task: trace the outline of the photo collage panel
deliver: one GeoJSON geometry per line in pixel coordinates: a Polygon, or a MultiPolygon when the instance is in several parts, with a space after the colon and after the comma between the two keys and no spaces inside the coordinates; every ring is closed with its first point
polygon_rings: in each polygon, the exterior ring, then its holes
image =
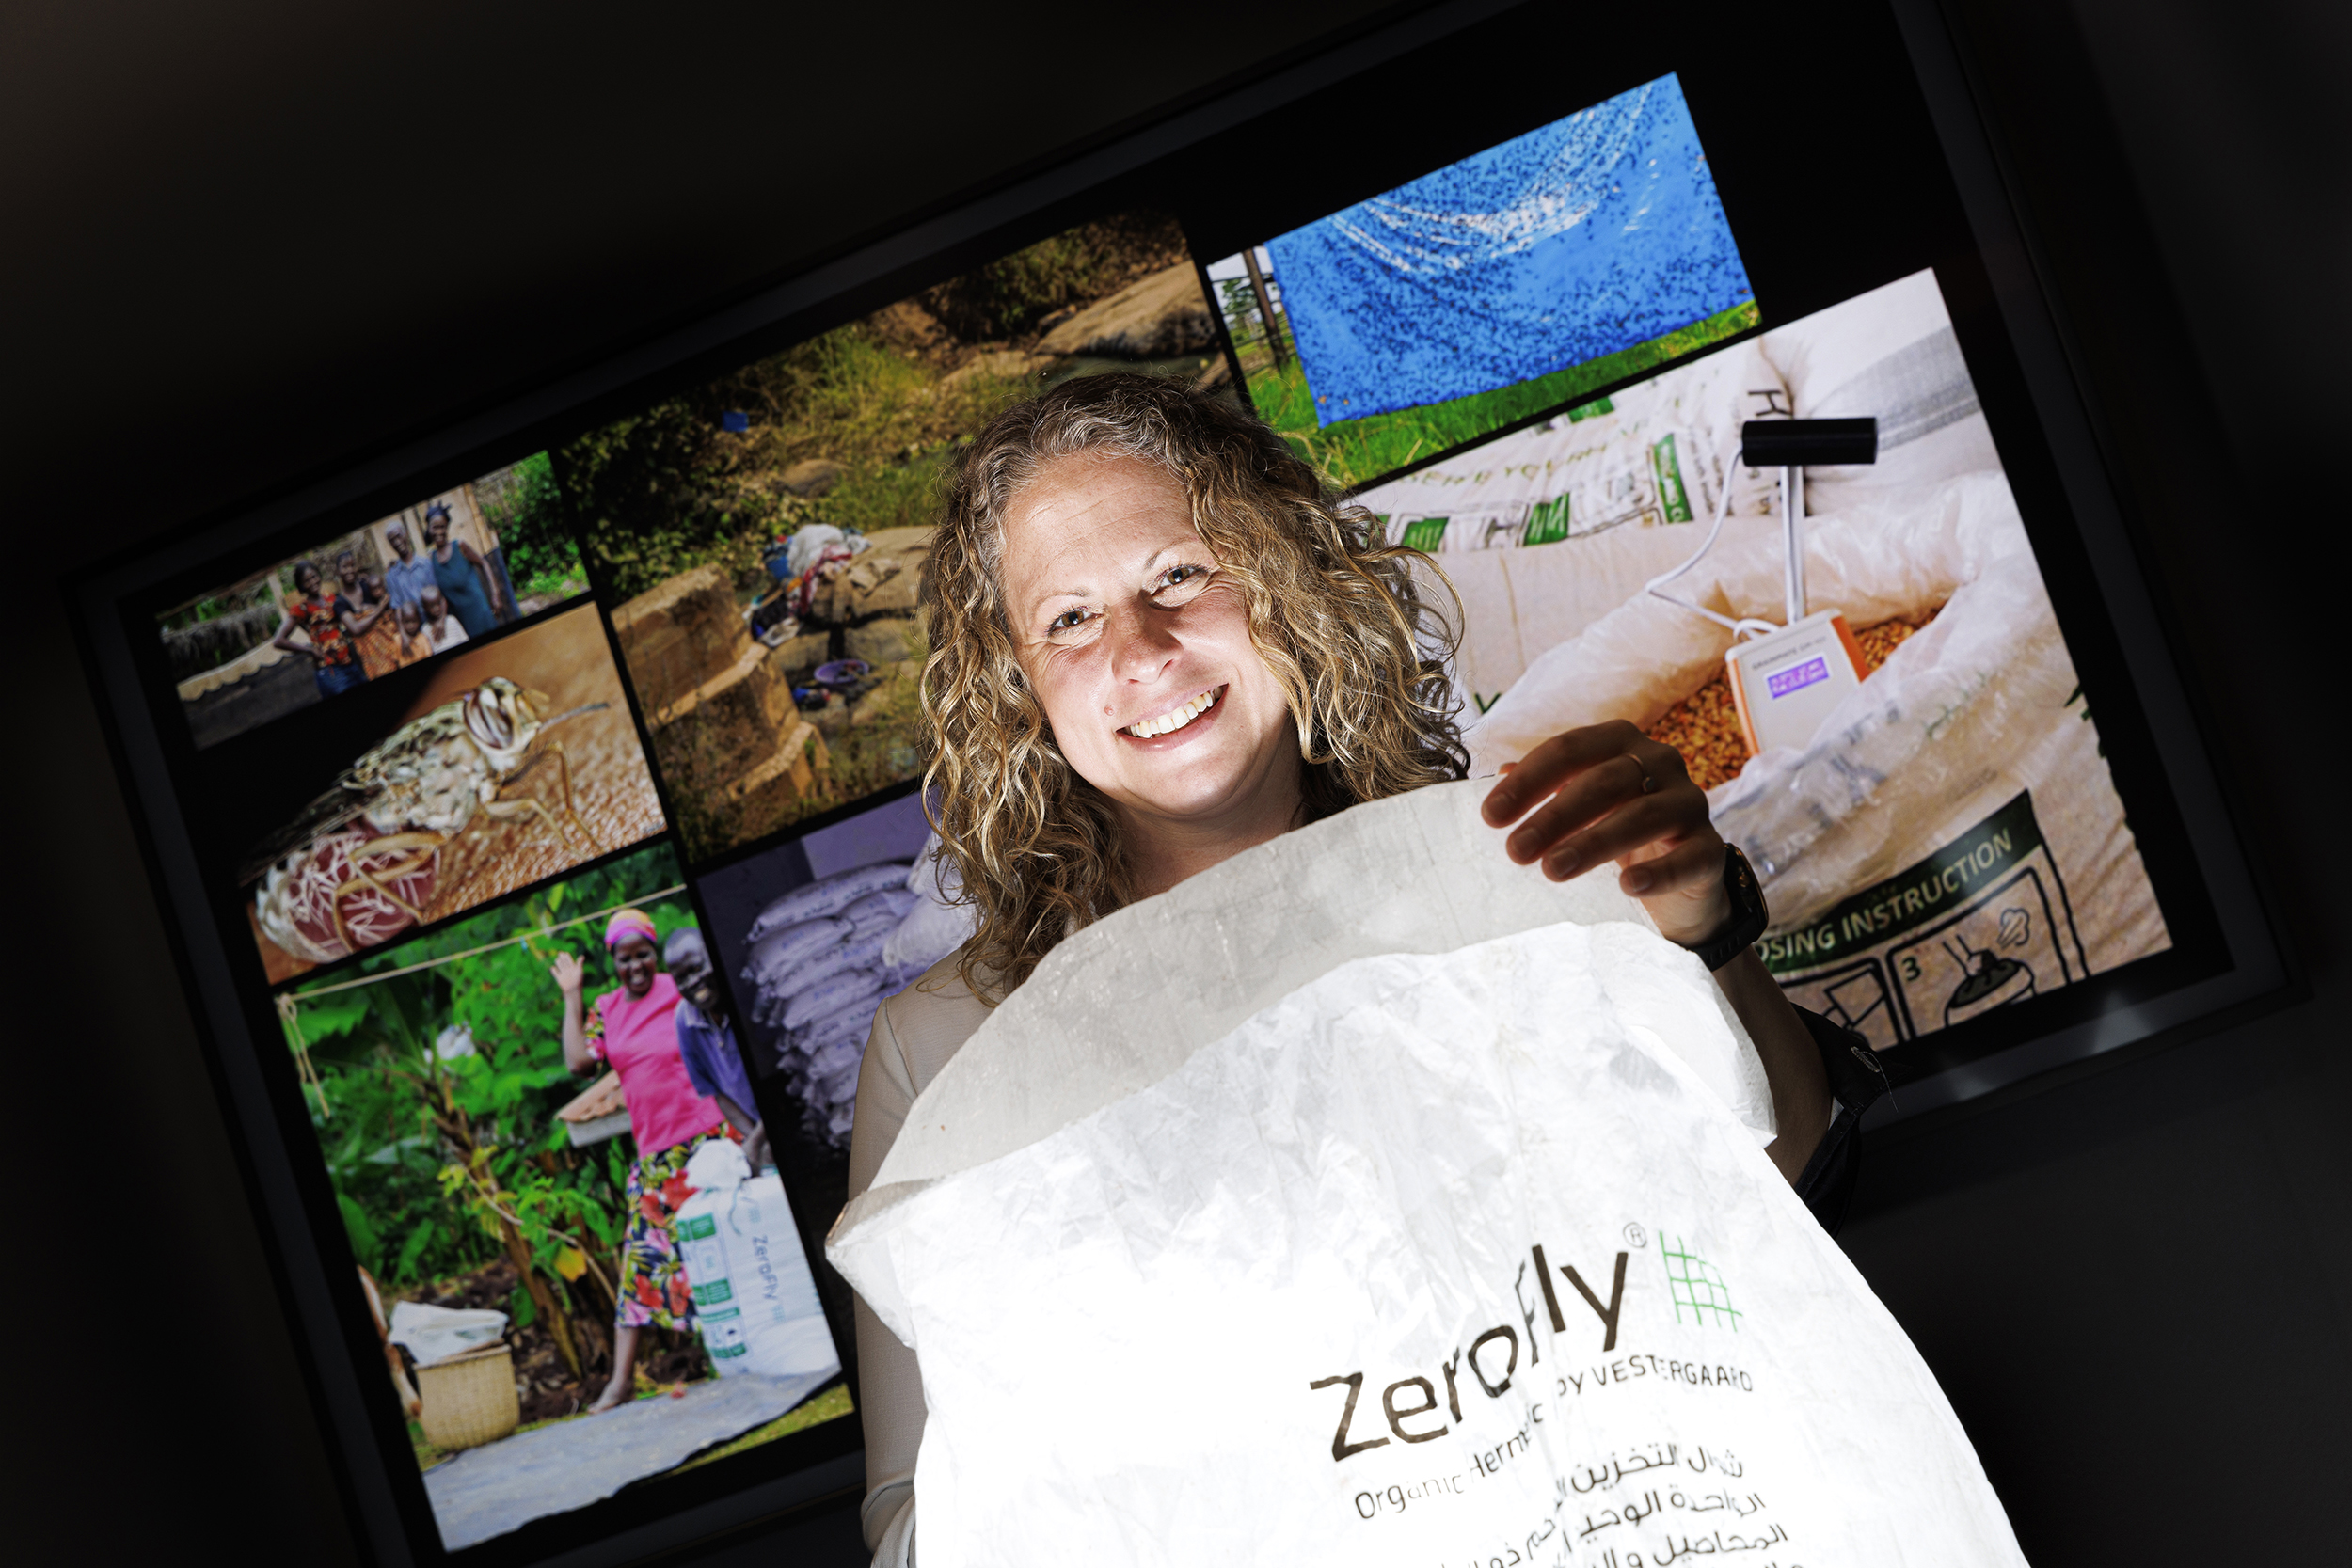
{"type": "Polygon", "coordinates": [[[823,1232],[845,1200],[858,1063],[880,1003],[963,943],[972,917],[942,875],[923,801],[918,592],[942,467],[1000,408],[1074,376],[1129,369],[1216,389],[1231,381],[1221,330],[1180,228],[1164,214],[1137,210],[1091,220],[398,512],[322,535],[155,617],[166,669],[186,721],[215,894],[249,931],[375,1337],[445,1550],[508,1539],[639,1483],[685,1474],[853,1418],[847,1290],[821,1259],[823,1232]],[[487,1414],[447,1418],[459,1381],[487,1414]]]}

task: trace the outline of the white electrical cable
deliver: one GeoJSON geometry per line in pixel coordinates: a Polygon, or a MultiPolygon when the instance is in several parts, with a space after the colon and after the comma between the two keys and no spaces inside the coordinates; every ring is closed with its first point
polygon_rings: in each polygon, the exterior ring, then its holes
{"type": "Polygon", "coordinates": [[[1719,503],[1710,530],[1699,548],[1678,566],[1645,583],[1645,593],[1699,615],[1731,631],[1736,639],[1748,636],[1759,636],[1783,629],[1777,624],[1753,618],[1730,618],[1664,592],[1663,585],[1692,571],[1715,545],[1728,515],[1734,468],[1740,464],[1738,449],[1724,466],[1719,503]]]}

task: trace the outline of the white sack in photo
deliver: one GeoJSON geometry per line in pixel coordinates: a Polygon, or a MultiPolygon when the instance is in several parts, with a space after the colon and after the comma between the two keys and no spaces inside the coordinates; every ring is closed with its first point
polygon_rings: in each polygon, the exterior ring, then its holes
{"type": "Polygon", "coordinates": [[[682,1264],[693,1298],[696,1322],[714,1369],[723,1377],[747,1372],[772,1377],[833,1374],[839,1362],[779,1176],[753,1176],[739,1146],[725,1138],[705,1142],[689,1160],[686,1178],[697,1190],[677,1211],[675,1222],[682,1264]]]}
{"type": "Polygon", "coordinates": [[[941,857],[938,832],[932,830],[907,874],[906,888],[917,895],[915,901],[881,947],[881,962],[899,975],[917,975],[968,942],[977,927],[977,908],[958,901],[962,885],[954,865],[941,857]]]}
{"type": "Polygon", "coordinates": [[[1387,520],[1386,537],[1435,549],[1462,609],[1462,641],[1452,660],[1455,686],[1475,715],[1492,705],[1545,650],[1580,633],[1686,557],[1695,546],[1726,482],[1733,487],[1730,533],[1769,529],[1779,505],[1779,474],[1736,465],[1741,420],[1787,415],[1791,404],[1780,375],[1751,338],[1682,365],[1578,411],[1464,451],[1360,493],[1355,500],[1387,520]]]}
{"type": "Polygon", "coordinates": [[[1628,528],[1650,529],[1713,516],[1724,483],[1732,486],[1732,515],[1770,515],[1778,508],[1778,473],[1737,465],[1742,420],[1788,416],[1791,404],[1780,374],[1751,338],[1714,351],[1531,428],[1466,450],[1361,492],[1358,502],[1388,520],[1387,536],[1445,556],[1569,542],[1628,528]]]}
{"type": "MultiPolygon", "coordinates": [[[[1898,499],[1807,521],[1807,587],[1811,609],[1841,610],[1851,628],[1934,611],[1968,583],[1994,569],[2023,574],[2054,638],[2057,627],[2013,499],[2002,475],[1988,472],[1915,489],[1898,499]]],[[[1620,606],[1533,659],[1524,676],[1466,732],[1474,774],[1489,772],[1565,729],[1616,718],[1645,727],[1721,672],[1732,634],[1690,610],[1637,591],[1620,606]]],[[[1715,549],[1671,587],[1677,594],[1733,617],[1780,617],[1784,612],[1784,546],[1779,530],[1754,524],[1742,533],[1728,529],[1715,549]]]]}
{"type": "MultiPolygon", "coordinates": [[[[1808,575],[1813,605],[1842,610],[1851,626],[1936,614],[1829,714],[1807,746],[1769,750],[1709,794],[1715,825],[1756,863],[1775,925],[1767,960],[1801,999],[1885,1046],[1967,1016],[1969,976],[1991,952],[2025,984],[2045,990],[2165,948],[2168,937],[2013,498],[2000,474],[1980,472],[1808,523],[1808,575]],[[1954,912],[1963,898],[1930,912],[1911,886],[1975,895],[1944,862],[1965,855],[1990,893],[2014,871],[2032,872],[2030,894],[1982,908],[1966,929],[1893,922],[1883,906],[1901,899],[1901,918],[1954,912]],[[1890,964],[1883,939],[1911,942],[1890,964]],[[2005,840],[1995,817],[2006,811],[2019,825],[2005,840]]],[[[1719,671],[1729,633],[1662,600],[1638,596],[1543,655],[1467,735],[1474,773],[1488,772],[1562,730],[1617,718],[1645,727],[1719,671]]],[[[1730,614],[1767,614],[1780,593],[1780,541],[1761,532],[1725,542],[1677,588],[1730,614]]]]}
{"type": "Polygon", "coordinates": [[[1361,807],[1270,843],[1076,934],[1005,1003],[916,1101],[874,1188],[845,1211],[828,1252],[885,1323],[921,1355],[929,1417],[915,1477],[920,1553],[930,1568],[1003,1563],[1649,1563],[1736,1552],[1754,1563],[2008,1564],[2023,1561],[1968,1442],[1917,1354],[1758,1148],[1760,1069],[1719,990],[1693,957],[1658,938],[1606,870],[1561,888],[1506,862],[1467,784],[1361,807]]]}
{"type": "MultiPolygon", "coordinates": [[[[1450,668],[1467,724],[1492,708],[1547,652],[1571,641],[1643,594],[1645,583],[1685,562],[1704,533],[1678,528],[1626,529],[1534,548],[1486,551],[1444,558],[1440,568],[1462,607],[1462,635],[1450,668]]],[[[1717,551],[1743,546],[1776,549],[1781,525],[1760,517],[1729,518],[1717,551]]],[[[1693,646],[1706,651],[1728,641],[1710,636],[1692,638],[1693,646]]],[[[1720,654],[1700,653],[1710,672],[1720,671],[1720,654]]],[[[1703,618],[1677,611],[1704,633],[1713,630],[1703,618]]],[[[1436,603],[1444,603],[1443,591],[1432,587],[1422,590],[1436,603]]]]}

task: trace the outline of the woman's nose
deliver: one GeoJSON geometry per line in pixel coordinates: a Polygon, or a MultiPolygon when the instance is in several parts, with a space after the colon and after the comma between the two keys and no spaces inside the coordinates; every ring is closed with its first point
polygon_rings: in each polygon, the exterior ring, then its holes
{"type": "Polygon", "coordinates": [[[1182,644],[1166,617],[1146,609],[1111,616],[1107,631],[1112,675],[1125,681],[1150,682],[1172,663],[1182,644]]]}

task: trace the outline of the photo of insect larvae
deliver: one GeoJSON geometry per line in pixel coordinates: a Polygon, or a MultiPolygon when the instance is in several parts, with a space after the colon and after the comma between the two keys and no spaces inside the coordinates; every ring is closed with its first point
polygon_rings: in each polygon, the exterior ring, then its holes
{"type": "Polygon", "coordinates": [[[440,920],[662,832],[665,824],[600,623],[593,608],[585,607],[480,649],[449,657],[391,734],[343,767],[332,785],[250,852],[238,876],[271,983],[378,944],[413,927],[440,920]]]}

